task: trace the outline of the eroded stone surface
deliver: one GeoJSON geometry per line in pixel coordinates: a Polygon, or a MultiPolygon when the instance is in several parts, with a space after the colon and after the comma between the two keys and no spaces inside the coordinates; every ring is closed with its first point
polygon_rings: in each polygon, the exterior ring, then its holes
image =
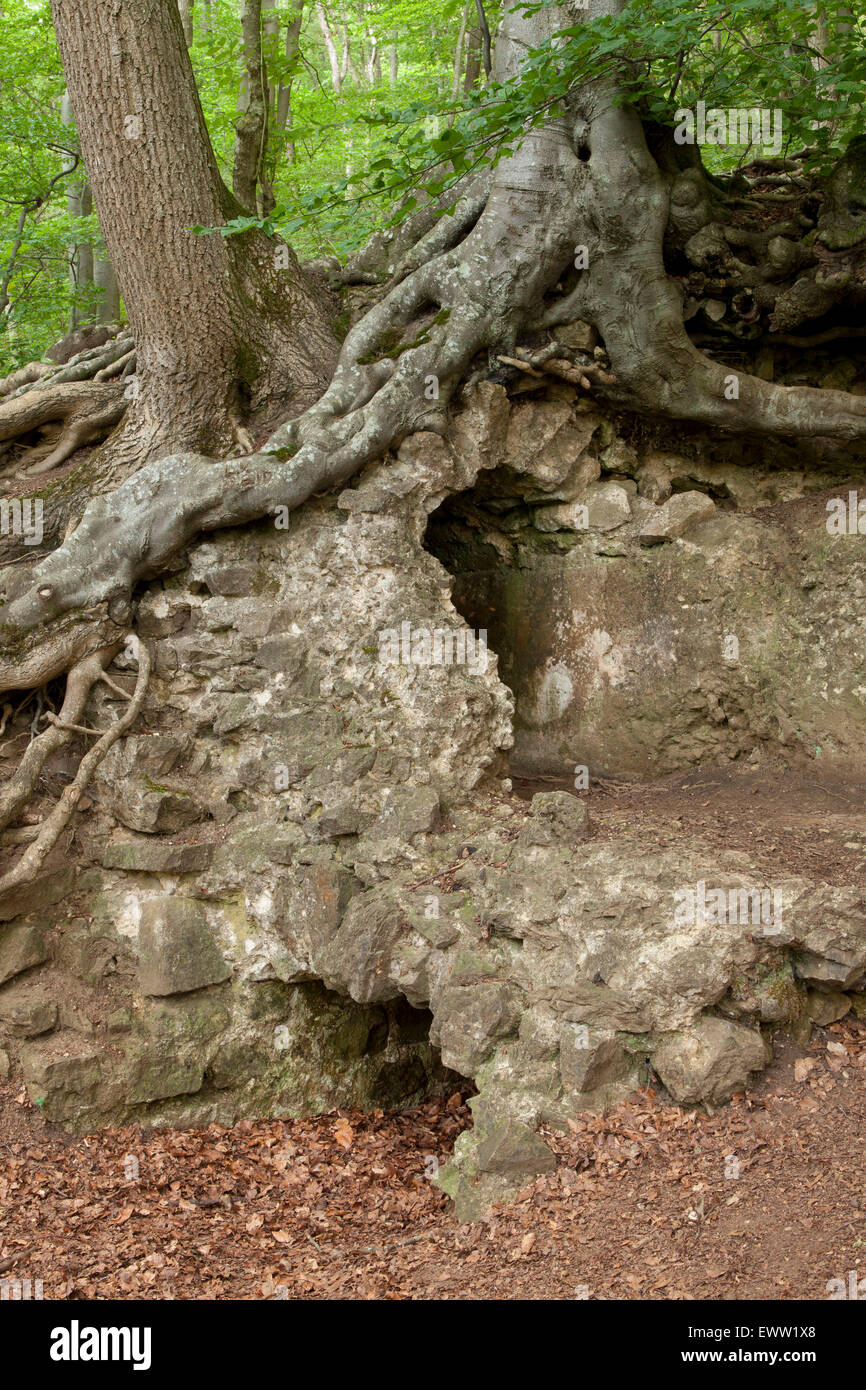
{"type": "MultiPolygon", "coordinates": [[[[474,1121],[440,1180],[471,1219],[553,1164],[540,1130],[625,1098],[656,1073],[682,1103],[722,1100],[768,1062],[771,1029],[803,1030],[864,1006],[866,920],[859,888],[781,876],[782,911],[770,920],[682,913],[682,891],[700,883],[748,902],[765,881],[748,857],[683,834],[676,847],[650,846],[636,833],[597,834],[584,799],[561,792],[537,794],[530,813],[500,789],[512,736],[513,697],[500,679],[494,625],[509,644],[523,749],[562,763],[643,773],[824,740],[842,755],[863,745],[861,610],[866,583],[856,545],[831,544],[820,511],[758,519],[735,509],[771,503],[798,506],[813,484],[792,466],[763,474],[742,464],[635,447],[571,388],[511,404],[502,388],[484,382],[464,400],[445,437],[419,432],[337,497],[312,499],[283,531],[272,523],[205,538],[142,598],[137,625],[152,647],[155,668],[140,730],[115,747],[95,778],[74,866],[47,874],[0,925],[0,1045],[48,1118],[77,1129],[126,1120],[200,1124],[248,1115],[411,1103],[464,1075],[475,1082],[474,1121]],[[493,504],[474,524],[471,555],[488,565],[476,627],[489,629],[489,661],[420,664],[405,656],[401,630],[466,635],[447,572],[423,546],[430,512],[490,474],[493,504]],[[739,634],[739,656],[726,664],[722,639],[739,634]]],[[[104,725],[116,700],[99,688],[86,721],[104,725]]]]}

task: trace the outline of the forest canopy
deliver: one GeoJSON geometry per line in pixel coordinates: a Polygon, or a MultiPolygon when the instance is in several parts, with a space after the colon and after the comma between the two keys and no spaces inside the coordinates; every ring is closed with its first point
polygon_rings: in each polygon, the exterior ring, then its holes
{"type": "MultiPolygon", "coordinates": [[[[262,7],[261,46],[268,88],[267,146],[261,152],[258,206],[222,229],[241,230],[253,221],[290,239],[302,257],[335,256],[344,262],[377,228],[410,213],[418,196],[436,196],[468,170],[490,163],[514,148],[529,125],[547,119],[573,83],[615,71],[621,93],[649,120],[674,126],[677,108],[746,109],[758,104],[784,108],[781,153],[809,148],[812,164],[831,163],[852,137],[865,131],[866,53],[863,6],[839,0],[708,0],[693,6],[674,0],[636,0],[621,13],[575,24],[529,53],[516,80],[492,81],[481,22],[495,34],[502,5],[454,0],[329,0],[273,0],[262,7]]],[[[0,71],[0,374],[12,372],[77,323],[93,321],[105,297],[98,269],[106,254],[83,169],[47,0],[6,0],[0,71]]],[[[243,0],[191,0],[182,10],[201,104],[220,171],[229,185],[245,86],[243,0]]],[[[701,152],[710,171],[734,169],[762,153],[750,143],[712,144],[712,126],[701,152]]]]}

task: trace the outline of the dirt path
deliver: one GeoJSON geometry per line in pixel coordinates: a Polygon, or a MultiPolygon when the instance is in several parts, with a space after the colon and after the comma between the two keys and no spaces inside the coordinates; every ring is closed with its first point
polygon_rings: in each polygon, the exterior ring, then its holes
{"type": "Polygon", "coordinates": [[[460,1096],[403,1114],[342,1114],[295,1122],[268,1121],[197,1131],[123,1129],[75,1140],[48,1126],[23,1093],[7,1085],[0,1093],[0,1278],[42,1278],[45,1299],[617,1299],[827,1299],[827,1281],[866,1267],[866,1028],[849,1020],[818,1032],[808,1049],[787,1046],[754,1092],[711,1114],[682,1111],[648,1094],[601,1117],[587,1116],[569,1138],[548,1136],[560,1159],[556,1172],[532,1184],[513,1207],[478,1225],[460,1227],[427,1176],[434,1156],[445,1157],[470,1115],[460,1096]]]}
{"type": "MultiPolygon", "coordinates": [[[[866,884],[866,783],[843,776],[838,770],[811,764],[802,770],[732,767],[703,767],[648,783],[594,780],[588,806],[600,835],[628,832],[644,835],[648,843],[666,847],[699,835],[714,848],[744,851],[776,877],[781,874],[802,875],[835,884],[866,884]]],[[[538,790],[573,789],[570,780],[513,776],[514,793],[525,800],[538,790]]]]}

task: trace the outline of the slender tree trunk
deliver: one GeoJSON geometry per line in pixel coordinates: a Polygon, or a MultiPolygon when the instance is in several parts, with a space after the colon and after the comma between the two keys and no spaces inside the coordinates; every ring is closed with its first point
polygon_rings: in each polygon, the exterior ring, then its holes
{"type": "MultiPolygon", "coordinates": [[[[69,275],[73,298],[69,321],[70,331],[81,323],[83,316],[77,295],[80,290],[89,288],[93,283],[93,255],[90,243],[86,241],[76,241],[70,249],[69,275]]],[[[78,220],[89,215],[92,210],[92,196],[85,170],[81,168],[82,177],[69,182],[67,186],[67,209],[70,219],[78,220]]],[[[61,106],[61,118],[65,127],[72,129],[74,118],[68,92],[63,95],[61,106]]],[[[64,161],[64,168],[74,168],[75,159],[66,157],[64,161]]]]}
{"type": "Polygon", "coordinates": [[[468,93],[475,89],[479,80],[481,69],[481,57],[482,37],[480,28],[476,25],[468,28],[465,41],[465,69],[463,83],[463,90],[468,93]]]}
{"type": "Polygon", "coordinates": [[[193,18],[194,0],[178,0],[178,7],[180,14],[183,27],[185,40],[187,47],[191,47],[194,35],[193,24],[193,18]]]}
{"type": "Polygon", "coordinates": [[[475,0],[479,28],[481,36],[482,60],[486,79],[489,80],[492,71],[491,36],[482,0],[475,0]]]}
{"type": "Polygon", "coordinates": [[[321,302],[317,301],[289,248],[256,232],[232,237],[193,234],[193,226],[217,227],[241,211],[222,182],[209,141],[176,6],[133,0],[107,7],[103,0],[52,0],[58,42],[100,221],[136,342],[139,392],[123,421],[120,454],[137,465],[172,448],[226,450],[242,438],[242,422],[268,408],[283,414],[315,400],[333,360],[334,346],[321,302]]]}
{"type": "Polygon", "coordinates": [[[98,309],[98,322],[102,325],[117,323],[120,316],[120,294],[113,268],[109,259],[100,257],[95,254],[93,261],[93,282],[95,287],[101,291],[101,297],[98,309]]]}
{"type": "Polygon", "coordinates": [[[237,108],[232,179],[233,194],[248,211],[265,210],[260,207],[257,192],[267,143],[268,91],[262,52],[262,0],[244,0],[241,19],[242,41],[241,76],[237,108]]]}
{"type": "Polygon", "coordinates": [[[352,58],[348,33],[345,24],[342,28],[342,49],[341,74],[343,82],[348,76],[356,88],[360,88],[362,83],[359,73],[352,58]]]}
{"type": "Polygon", "coordinates": [[[397,44],[394,40],[388,47],[389,79],[389,84],[391,88],[396,87],[398,78],[398,49],[397,44]]]}
{"type": "MultiPolygon", "coordinates": [[[[300,37],[303,21],[306,0],[289,0],[289,7],[285,39],[285,76],[277,88],[275,107],[275,129],[282,132],[292,128],[292,111],[291,102],[294,79],[300,56],[300,37]]],[[[285,155],[289,164],[294,163],[296,155],[294,139],[289,138],[285,147],[285,155]]]]}
{"type": "Polygon", "coordinates": [[[321,0],[317,0],[315,7],[317,18],[324,42],[330,66],[332,85],[336,94],[340,95],[342,88],[343,76],[337,51],[325,8],[321,0]]]}
{"type": "Polygon", "coordinates": [[[465,8],[462,13],[455,50],[451,96],[453,101],[459,96],[463,59],[463,50],[466,33],[467,21],[467,12],[465,8]]]}

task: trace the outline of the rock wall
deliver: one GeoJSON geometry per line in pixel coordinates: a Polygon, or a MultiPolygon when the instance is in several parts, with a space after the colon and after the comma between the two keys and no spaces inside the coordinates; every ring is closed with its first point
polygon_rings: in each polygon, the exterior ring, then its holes
{"type": "Polygon", "coordinates": [[[782,756],[866,768],[866,567],[863,535],[847,528],[850,492],[866,503],[866,481],[862,459],[807,457],[800,468],[713,461],[610,437],[609,421],[559,402],[545,400],[519,405],[513,413],[502,467],[462,498],[452,499],[432,521],[428,543],[455,575],[454,601],[470,623],[486,629],[516,703],[514,769],[562,776],[577,765],[596,775],[650,779],[705,762],[782,756]],[[842,505],[847,529],[830,532],[842,505]],[[544,461],[544,472],[534,465],[533,448],[544,461]]]}
{"type": "MultiPolygon", "coordinates": [[[[434,1088],[455,1085],[428,1041],[429,1015],[401,1001],[366,1006],[325,991],[319,976],[299,967],[286,943],[299,921],[321,931],[335,929],[350,899],[389,861],[395,841],[438,826],[448,802],[467,793],[505,758],[511,739],[512,698],[496,676],[496,661],[433,667],[383,661],[383,634],[403,627],[463,634],[465,627],[450,601],[450,579],[422,545],[428,512],[450,491],[467,487],[488,458],[496,415],[507,417],[507,402],[491,388],[454,421],[452,450],[436,436],[414,436],[388,466],[369,470],[357,487],[307,506],[300,514],[205,540],[141,597],[136,625],[153,652],[154,673],[136,733],[117,744],[100,767],[76,824],[75,840],[58,848],[34,889],[4,905],[9,925],[0,928],[0,1073],[21,1070],[31,1096],[50,1119],[80,1130],[110,1121],[201,1123],[252,1114],[316,1112],[336,1105],[410,1105],[434,1088]],[[337,848],[365,836],[366,860],[345,865],[337,848]]],[[[119,700],[104,688],[87,711],[92,726],[110,723],[119,700]]],[[[45,772],[50,785],[65,781],[78,758],[66,754],[45,772]]]]}
{"type": "MultiPolygon", "coordinates": [[[[807,1028],[860,1004],[866,986],[866,918],[860,885],[787,875],[770,884],[751,858],[685,836],[675,849],[651,851],[637,834],[596,834],[584,801],[565,794],[539,795],[530,810],[510,793],[511,690],[499,679],[496,640],[517,699],[520,754],[537,764],[656,774],[692,762],[774,749],[858,756],[863,726],[857,537],[830,538],[822,498],[810,494],[852,474],[852,460],[831,459],[824,473],[700,466],[637,447],[568,391],[510,403],[503,387],[475,387],[444,437],[418,433],[339,497],[316,499],[285,525],[279,510],[270,523],[209,537],[141,596],[137,627],[155,656],[146,706],[137,728],[102,765],[73,831],[29,891],[0,908],[0,1068],[20,1076],[49,1119],[78,1130],[124,1120],[197,1124],[350,1105],[408,1105],[435,1088],[473,1079],[475,1126],[441,1176],[463,1215],[474,1216],[552,1161],[537,1124],[557,1125],[631,1093],[650,1068],[682,1103],[732,1094],[771,1056],[771,1030],[807,1028]],[[684,885],[706,883],[746,904],[743,916],[677,910],[684,885]],[[453,595],[489,631],[493,652],[469,644],[453,595]],[[764,887],[785,911],[770,923],[755,913],[764,887]],[[739,636],[739,658],[720,657],[724,636],[739,636]]],[[[103,687],[86,714],[104,727],[119,707],[103,687]]],[[[69,778],[69,752],[46,772],[48,791],[69,778]]]]}

